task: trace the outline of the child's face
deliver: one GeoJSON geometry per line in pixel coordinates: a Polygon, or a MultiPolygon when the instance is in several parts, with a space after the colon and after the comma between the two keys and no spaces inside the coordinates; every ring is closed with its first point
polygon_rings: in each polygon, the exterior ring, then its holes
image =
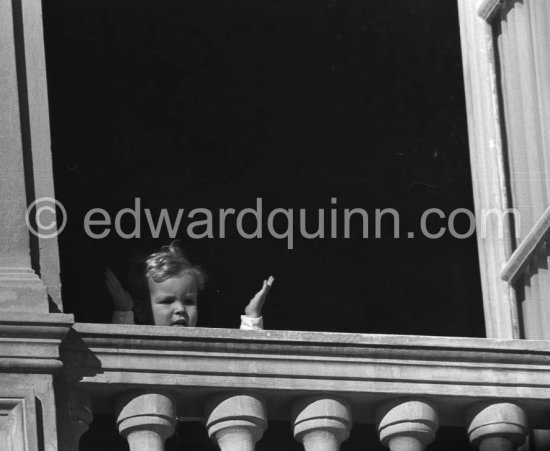
{"type": "Polygon", "coordinates": [[[154,325],[167,326],[193,327],[197,325],[198,314],[197,300],[198,294],[197,281],[193,275],[184,273],[183,275],[171,278],[159,283],[154,282],[151,278],[148,278],[148,283],[150,295],[154,325]]]}

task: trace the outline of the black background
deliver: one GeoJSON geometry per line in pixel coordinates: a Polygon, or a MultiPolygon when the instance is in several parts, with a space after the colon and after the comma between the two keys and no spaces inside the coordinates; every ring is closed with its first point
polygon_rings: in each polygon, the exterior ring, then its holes
{"type": "MultiPolygon", "coordinates": [[[[281,0],[181,1],[167,0],[44,0],[45,33],[56,195],[69,211],[68,226],[60,237],[64,308],[82,322],[109,322],[112,307],[104,286],[102,271],[108,265],[124,281],[130,257],[140,251],[150,252],[171,241],[166,234],[155,240],[142,224],[142,238],[124,241],[113,233],[100,241],[87,237],[81,225],[88,209],[101,206],[113,215],[121,208],[133,207],[136,196],[154,213],[166,207],[174,218],[178,209],[206,208],[213,209],[255,207],[257,197],[263,198],[264,216],[277,207],[309,210],[308,230],[315,230],[317,208],[331,209],[330,199],[336,197],[338,209],[362,207],[374,216],[375,208],[394,208],[400,212],[401,238],[393,240],[391,224],[385,223],[381,238],[362,239],[358,226],[352,238],[302,240],[296,227],[294,249],[288,251],[286,241],[269,238],[265,224],[263,239],[247,240],[237,235],[229,219],[227,239],[188,239],[184,227],[179,235],[187,255],[206,270],[210,281],[200,300],[200,325],[207,327],[237,327],[243,306],[270,273],[277,278],[265,308],[266,328],[283,329],[484,337],[481,289],[475,237],[459,241],[448,234],[436,241],[420,237],[419,220],[425,208],[440,208],[448,215],[455,207],[473,210],[457,10],[455,0],[281,0]],[[416,233],[415,239],[407,239],[408,230],[416,233]]],[[[429,223],[433,231],[446,224],[435,219],[429,223]]],[[[468,223],[457,221],[459,232],[467,229],[468,223]]]]}

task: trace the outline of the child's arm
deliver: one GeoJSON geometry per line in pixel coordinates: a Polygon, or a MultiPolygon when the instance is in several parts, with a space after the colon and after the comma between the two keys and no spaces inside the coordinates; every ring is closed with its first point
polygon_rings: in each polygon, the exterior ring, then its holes
{"type": "Polygon", "coordinates": [[[122,286],[118,279],[110,269],[106,267],[105,272],[105,281],[108,292],[113,300],[114,310],[112,316],[112,324],[134,324],[133,305],[133,300],[130,294],[122,286]]]}
{"type": "Polygon", "coordinates": [[[263,281],[262,287],[251,300],[245,309],[245,315],[241,315],[241,329],[246,330],[263,330],[263,319],[261,315],[262,309],[270,289],[275,279],[271,275],[268,279],[263,281]]]}

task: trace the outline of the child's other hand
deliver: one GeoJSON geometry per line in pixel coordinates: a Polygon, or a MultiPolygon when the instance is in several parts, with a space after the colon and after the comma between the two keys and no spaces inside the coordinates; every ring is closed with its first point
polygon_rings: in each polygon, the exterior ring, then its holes
{"type": "Polygon", "coordinates": [[[272,275],[268,279],[263,281],[262,288],[255,295],[248,304],[245,309],[245,315],[256,318],[261,316],[263,306],[266,299],[268,293],[275,279],[272,275]]]}
{"type": "Polygon", "coordinates": [[[119,281],[112,271],[107,267],[104,272],[105,276],[105,281],[107,289],[113,301],[114,306],[114,310],[119,311],[131,311],[133,308],[133,300],[129,293],[124,289],[119,281]]]}

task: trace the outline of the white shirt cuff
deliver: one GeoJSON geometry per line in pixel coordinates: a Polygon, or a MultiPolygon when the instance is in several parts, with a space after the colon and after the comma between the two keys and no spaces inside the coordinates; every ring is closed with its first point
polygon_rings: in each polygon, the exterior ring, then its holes
{"type": "Polygon", "coordinates": [[[260,315],[260,317],[252,317],[245,315],[241,315],[241,324],[240,329],[243,330],[263,330],[263,319],[260,315]]]}

